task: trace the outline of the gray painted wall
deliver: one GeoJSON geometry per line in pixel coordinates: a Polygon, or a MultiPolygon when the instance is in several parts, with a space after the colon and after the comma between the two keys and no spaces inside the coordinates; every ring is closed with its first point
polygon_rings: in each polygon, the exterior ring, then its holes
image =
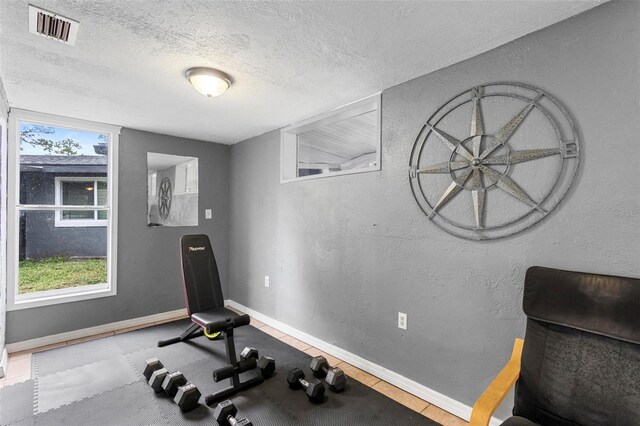
{"type": "Polygon", "coordinates": [[[9,105],[8,99],[7,99],[3,84],[1,78],[0,81],[0,116],[6,118],[8,117],[9,105]]]}
{"type": "MultiPolygon", "coordinates": [[[[0,130],[3,134],[0,134],[0,171],[0,188],[4,188],[4,184],[3,179],[5,175],[6,165],[4,156],[5,154],[5,147],[2,142],[6,139],[7,120],[9,105],[1,78],[0,81],[0,130]]],[[[1,260],[0,265],[0,361],[5,347],[6,317],[6,279],[5,262],[1,260]]],[[[4,236],[1,235],[4,231],[4,226],[0,226],[0,252],[0,259],[6,259],[6,248],[4,242],[4,236]]],[[[4,208],[6,203],[0,201],[0,223],[4,224],[5,216],[4,208]]],[[[1,200],[5,200],[5,194],[4,189],[0,189],[1,200]]]]}
{"type": "MultiPolygon", "coordinates": [[[[51,211],[33,211],[27,213],[23,219],[25,235],[21,252],[29,259],[39,259],[49,257],[82,256],[101,257],[106,256],[107,244],[107,236],[106,227],[55,227],[55,213],[51,211]]],[[[75,176],[71,174],[60,174],[21,172],[21,200],[27,204],[55,204],[55,176],[75,176]]],[[[79,176],[87,177],[86,173],[79,176]]]]}
{"type": "MultiPolygon", "coordinates": [[[[526,268],[535,265],[640,277],[640,194],[638,190],[640,163],[640,86],[640,3],[615,1],[471,59],[384,91],[382,98],[382,171],[284,184],[279,184],[279,130],[231,146],[231,191],[230,294],[231,299],[359,355],[471,406],[509,357],[514,338],[523,336],[525,319],[521,311],[522,286],[526,268]],[[583,135],[582,167],[574,186],[557,211],[537,226],[510,238],[486,242],[472,242],[452,237],[430,223],[411,197],[407,171],[411,147],[426,118],[452,96],[478,84],[499,81],[518,81],[537,86],[554,95],[570,109],[583,135]],[[398,310],[408,314],[408,332],[396,328],[398,310]],[[270,288],[263,287],[264,275],[270,275],[270,288]]],[[[504,406],[498,414],[506,418],[511,407],[504,406]]]]}
{"type": "Polygon", "coordinates": [[[224,294],[227,295],[229,223],[229,183],[229,146],[191,140],[123,128],[120,138],[119,171],[118,246],[118,292],[117,296],[8,312],[7,317],[7,342],[10,343],[93,326],[184,308],[179,269],[179,239],[183,234],[204,233],[209,235],[219,266],[224,294]],[[151,228],[147,226],[147,169],[146,164],[148,151],[171,154],[199,157],[199,227],[151,228]],[[213,209],[213,220],[204,220],[204,208],[213,209]]]}

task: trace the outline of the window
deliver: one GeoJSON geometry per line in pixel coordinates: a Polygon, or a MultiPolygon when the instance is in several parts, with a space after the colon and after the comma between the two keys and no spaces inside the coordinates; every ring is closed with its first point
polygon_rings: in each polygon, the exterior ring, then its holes
{"type": "MultiPolygon", "coordinates": [[[[100,207],[106,205],[107,195],[107,183],[106,178],[72,177],[55,177],[55,204],[63,206],[67,205],[100,207]]],[[[103,210],[57,210],[56,213],[55,227],[77,227],[100,226],[107,226],[107,212],[103,210]]]]}
{"type": "Polygon", "coordinates": [[[116,294],[117,159],[119,128],[111,126],[20,110],[12,109],[9,117],[8,174],[8,230],[7,234],[8,310],[14,310],[107,296],[116,294]]]}
{"type": "Polygon", "coordinates": [[[378,94],[334,110],[315,118],[289,126],[281,131],[281,182],[285,182],[331,176],[380,170],[380,95],[378,94]]]}

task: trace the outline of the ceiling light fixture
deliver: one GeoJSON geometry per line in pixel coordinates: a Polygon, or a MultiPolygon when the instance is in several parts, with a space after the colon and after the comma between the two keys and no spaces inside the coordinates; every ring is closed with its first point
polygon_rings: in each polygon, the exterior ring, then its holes
{"type": "Polygon", "coordinates": [[[230,86],[232,82],[230,76],[223,72],[212,68],[201,67],[189,68],[185,73],[186,76],[195,89],[202,94],[208,97],[215,97],[223,94],[230,86]]]}

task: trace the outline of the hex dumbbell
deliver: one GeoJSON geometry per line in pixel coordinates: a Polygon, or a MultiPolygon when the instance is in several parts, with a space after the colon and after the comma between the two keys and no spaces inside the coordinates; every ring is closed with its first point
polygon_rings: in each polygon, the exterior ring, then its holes
{"type": "Polygon", "coordinates": [[[158,358],[153,358],[146,361],[145,370],[144,368],[143,374],[148,383],[153,389],[157,393],[162,392],[162,384],[166,376],[169,372],[159,360],[158,358]]]}
{"type": "Polygon", "coordinates": [[[254,426],[248,419],[240,419],[240,420],[235,417],[238,411],[234,404],[229,400],[225,400],[218,404],[215,410],[213,416],[216,421],[221,425],[228,426],[254,426]]]}
{"type": "Polygon", "coordinates": [[[187,384],[187,380],[184,375],[179,371],[175,371],[177,372],[169,373],[165,376],[161,386],[162,388],[169,397],[174,398],[178,392],[178,388],[187,384]]]}
{"type": "Polygon", "coordinates": [[[245,348],[242,353],[240,361],[235,365],[229,365],[220,368],[213,371],[213,380],[216,382],[232,377],[236,373],[240,374],[256,368],[258,368],[263,379],[268,379],[275,373],[275,359],[270,357],[263,356],[257,359],[258,354],[257,350],[250,348],[245,348]],[[245,352],[249,350],[252,352],[245,352]]]}
{"type": "Polygon", "coordinates": [[[276,369],[276,360],[268,356],[261,356],[256,365],[261,374],[263,379],[267,379],[272,376],[276,369]]]}
{"type": "Polygon", "coordinates": [[[161,389],[176,403],[183,412],[191,411],[199,405],[201,394],[198,388],[193,384],[188,382],[182,373],[178,371],[178,372],[166,374],[162,383],[161,389]]]}
{"type": "Polygon", "coordinates": [[[188,384],[178,387],[178,388],[174,398],[174,402],[178,405],[181,411],[185,412],[190,411],[196,408],[199,404],[201,393],[195,385],[191,383],[186,383],[188,384]]]}
{"type": "Polygon", "coordinates": [[[145,367],[143,372],[143,376],[144,376],[147,382],[149,381],[153,372],[163,368],[164,366],[161,361],[157,358],[147,359],[146,362],[145,367]]]}
{"type": "Polygon", "coordinates": [[[310,402],[318,403],[322,401],[325,393],[325,388],[323,384],[320,380],[316,379],[309,381],[305,380],[304,372],[298,368],[294,368],[288,373],[287,381],[291,389],[304,389],[310,402]]]}
{"type": "Polygon", "coordinates": [[[241,353],[240,355],[240,359],[244,361],[245,361],[251,358],[255,358],[257,361],[259,357],[259,353],[257,349],[252,347],[245,347],[241,353]]]}
{"type": "Polygon", "coordinates": [[[245,347],[240,354],[240,360],[245,361],[252,359],[257,359],[256,366],[262,375],[262,379],[267,379],[272,376],[276,369],[276,360],[268,356],[261,356],[256,348],[248,347],[245,347]]]}
{"type": "Polygon", "coordinates": [[[190,411],[198,406],[201,393],[195,385],[187,382],[182,373],[178,372],[174,373],[170,373],[157,358],[146,360],[145,368],[143,374],[154,391],[158,393],[164,390],[170,396],[183,412],[190,411]],[[165,386],[165,379],[168,380],[165,386]]]}
{"type": "Polygon", "coordinates": [[[263,378],[266,379],[272,376],[275,371],[275,362],[274,358],[265,356],[260,357],[257,349],[252,347],[245,347],[241,353],[240,358],[243,362],[252,359],[256,359],[257,361],[256,366],[260,371],[263,378]]]}
{"type": "Polygon", "coordinates": [[[148,383],[157,394],[163,391],[162,385],[165,378],[170,372],[165,368],[161,368],[153,372],[149,379],[148,383]]]}
{"type": "Polygon", "coordinates": [[[316,378],[324,378],[332,391],[337,392],[344,390],[347,379],[343,370],[338,367],[331,367],[324,356],[317,356],[311,359],[310,368],[316,378]]]}
{"type": "Polygon", "coordinates": [[[143,374],[154,391],[158,393],[164,390],[171,398],[175,397],[178,387],[182,386],[187,384],[187,380],[181,372],[170,373],[157,358],[154,358],[146,361],[146,365],[143,374]]]}

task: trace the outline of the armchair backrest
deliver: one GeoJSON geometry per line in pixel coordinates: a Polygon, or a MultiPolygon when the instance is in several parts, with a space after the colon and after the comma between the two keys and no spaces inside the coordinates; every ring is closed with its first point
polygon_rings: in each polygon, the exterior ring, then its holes
{"type": "Polygon", "coordinates": [[[516,385],[514,415],[525,417],[539,424],[559,426],[570,425],[640,425],[640,280],[628,278],[566,271],[532,266],[526,273],[523,306],[527,319],[527,327],[521,363],[521,373],[516,385]]]}
{"type": "Polygon", "coordinates": [[[181,252],[182,280],[187,308],[189,315],[196,313],[223,307],[224,302],[217,265],[208,236],[204,235],[186,235],[181,238],[181,252]]]}

